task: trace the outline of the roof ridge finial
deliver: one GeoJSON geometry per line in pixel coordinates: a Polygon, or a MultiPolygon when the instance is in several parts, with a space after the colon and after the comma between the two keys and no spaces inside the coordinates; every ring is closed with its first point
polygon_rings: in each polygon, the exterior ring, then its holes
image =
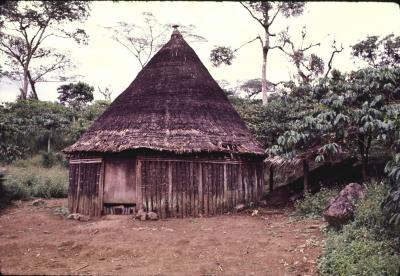
{"type": "Polygon", "coordinates": [[[182,37],[182,36],[179,30],[178,31],[178,27],[181,27],[177,24],[172,25],[173,29],[174,28],[172,33],[171,38],[176,37],[182,37]]]}

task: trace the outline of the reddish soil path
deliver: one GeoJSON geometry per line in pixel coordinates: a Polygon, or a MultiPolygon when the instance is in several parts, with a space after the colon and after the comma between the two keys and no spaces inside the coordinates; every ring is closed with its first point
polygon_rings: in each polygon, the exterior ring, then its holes
{"type": "Polygon", "coordinates": [[[290,212],[279,209],[259,209],[258,215],[252,217],[249,213],[202,218],[173,219],[158,221],[133,221],[130,216],[107,216],[100,219],[84,222],[66,219],[53,213],[55,207],[65,205],[67,200],[47,200],[47,205],[40,207],[31,206],[31,202],[22,202],[3,211],[0,216],[0,271],[4,274],[30,274],[133,275],[316,275],[316,263],[321,251],[321,236],[320,227],[324,222],[317,220],[308,220],[296,221],[290,216],[290,212]]]}

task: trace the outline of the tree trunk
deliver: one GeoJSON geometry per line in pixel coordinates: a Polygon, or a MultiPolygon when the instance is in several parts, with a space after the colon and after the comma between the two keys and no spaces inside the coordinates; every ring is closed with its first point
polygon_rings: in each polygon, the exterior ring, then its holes
{"type": "Polygon", "coordinates": [[[263,46],[263,51],[262,72],[262,99],[263,105],[267,105],[268,101],[267,80],[267,62],[268,58],[269,42],[269,36],[267,31],[266,29],[265,38],[265,42],[263,46]]]}
{"type": "Polygon", "coordinates": [[[361,168],[363,181],[366,181],[368,178],[368,146],[366,146],[366,143],[365,138],[363,135],[359,135],[358,139],[358,143],[361,159],[361,168]]]}
{"type": "Polygon", "coordinates": [[[51,151],[51,131],[50,131],[48,136],[47,147],[47,152],[50,153],[51,151]]]}
{"type": "Polygon", "coordinates": [[[368,178],[368,159],[364,157],[362,157],[362,175],[363,181],[366,181],[368,178]]]}
{"type": "Polygon", "coordinates": [[[309,192],[309,168],[308,161],[304,159],[303,162],[303,173],[304,189],[304,194],[310,193],[309,192]]]}
{"type": "Polygon", "coordinates": [[[270,165],[269,176],[269,192],[272,193],[273,191],[274,179],[273,181],[274,175],[274,169],[273,165],[270,165]]]}
{"type": "Polygon", "coordinates": [[[20,88],[21,95],[21,99],[25,100],[27,99],[28,89],[29,82],[28,77],[28,69],[26,68],[24,68],[23,77],[23,84],[22,88],[20,88]]]}
{"type": "Polygon", "coordinates": [[[267,57],[267,53],[263,50],[263,54],[262,71],[262,99],[263,105],[267,105],[268,101],[267,87],[266,74],[267,57]]]}
{"type": "Polygon", "coordinates": [[[32,94],[32,98],[36,100],[39,100],[38,97],[35,86],[35,82],[32,78],[29,69],[27,72],[28,79],[31,86],[32,94]]]}

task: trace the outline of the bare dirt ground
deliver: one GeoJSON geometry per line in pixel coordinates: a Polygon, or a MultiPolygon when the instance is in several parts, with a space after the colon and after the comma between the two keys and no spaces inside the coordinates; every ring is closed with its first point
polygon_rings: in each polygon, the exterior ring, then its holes
{"type": "Polygon", "coordinates": [[[47,206],[32,206],[30,201],[14,203],[12,207],[3,210],[0,216],[0,271],[4,274],[19,274],[28,275],[37,274],[60,275],[203,275],[317,275],[316,262],[322,251],[321,247],[322,237],[320,229],[323,222],[318,220],[297,220],[290,216],[290,210],[276,209],[259,209],[258,215],[252,216],[248,213],[201,218],[172,219],[156,221],[133,221],[131,216],[109,216],[86,222],[70,220],[54,213],[54,207],[66,206],[66,200],[46,200],[47,206]]]}

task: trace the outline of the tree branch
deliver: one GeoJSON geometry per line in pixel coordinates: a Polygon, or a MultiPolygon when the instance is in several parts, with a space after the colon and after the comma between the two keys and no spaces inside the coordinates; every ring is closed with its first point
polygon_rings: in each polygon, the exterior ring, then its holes
{"type": "Polygon", "coordinates": [[[315,43],[317,44],[311,44],[307,47],[301,50],[303,52],[304,52],[316,46],[320,46],[320,43],[315,43]]]}
{"type": "Polygon", "coordinates": [[[42,81],[40,79],[45,75],[53,71],[63,68],[66,64],[62,63],[66,60],[66,57],[64,55],[62,58],[51,66],[46,69],[41,73],[36,76],[33,80],[34,82],[38,82],[42,81]]]}
{"type": "Polygon", "coordinates": [[[265,28],[266,27],[262,21],[254,15],[252,11],[244,4],[240,1],[239,2],[250,14],[256,21],[260,23],[263,28],[265,28]]]}
{"type": "Polygon", "coordinates": [[[272,18],[270,22],[268,22],[268,26],[272,25],[272,24],[279,13],[281,8],[279,7],[276,12],[272,18]]]}
{"type": "Polygon", "coordinates": [[[337,49],[336,46],[333,46],[334,50],[331,54],[328,64],[328,69],[326,73],[325,74],[324,78],[328,78],[327,77],[332,68],[332,64],[333,60],[335,54],[342,52],[344,49],[342,44],[340,49],[337,49]]]}
{"type": "Polygon", "coordinates": [[[260,37],[261,36],[258,36],[253,39],[246,42],[237,48],[238,49],[233,50],[233,52],[236,52],[246,45],[251,43],[258,39],[259,41],[260,39],[262,46],[263,44],[263,43],[260,37]]]}

